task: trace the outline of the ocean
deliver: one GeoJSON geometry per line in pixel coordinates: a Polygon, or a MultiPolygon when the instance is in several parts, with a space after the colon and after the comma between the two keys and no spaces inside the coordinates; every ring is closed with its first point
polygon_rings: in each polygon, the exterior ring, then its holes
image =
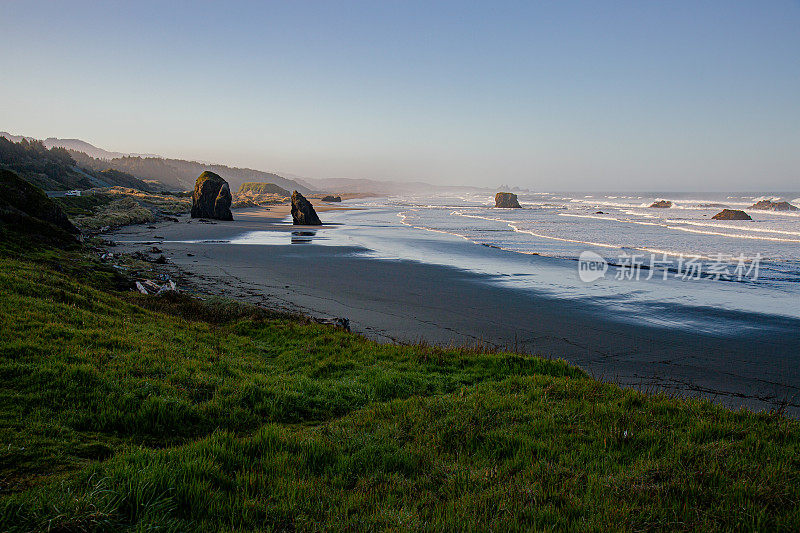
{"type": "MultiPolygon", "coordinates": [[[[720,324],[694,324],[679,317],[652,312],[652,304],[668,304],[800,317],[800,211],[786,212],[762,211],[747,208],[760,199],[781,199],[800,206],[800,193],[761,194],[637,193],[517,193],[522,209],[495,209],[493,195],[467,192],[460,194],[409,195],[346,201],[342,206],[367,208],[362,210],[324,212],[323,220],[335,226],[293,234],[291,242],[355,246],[376,258],[412,260],[470,270],[489,275],[496,283],[546,292],[560,297],[589,299],[621,314],[647,318],[651,321],[712,330],[720,324]],[[753,221],[712,220],[713,215],[725,208],[746,210],[753,221]],[[605,269],[588,279],[581,270],[589,253],[605,269]],[[659,199],[673,202],[670,208],[648,207],[659,199]]],[[[281,244],[286,237],[275,232],[256,232],[237,239],[238,243],[281,244]]],[[[724,328],[744,327],[748,324],[726,324],[724,328]]]]}

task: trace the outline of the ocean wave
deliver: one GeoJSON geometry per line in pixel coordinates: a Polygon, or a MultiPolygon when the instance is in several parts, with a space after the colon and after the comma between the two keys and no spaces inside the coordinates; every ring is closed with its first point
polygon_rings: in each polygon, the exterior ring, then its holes
{"type": "Polygon", "coordinates": [[[742,234],[737,234],[718,232],[695,230],[686,227],[665,225],[664,227],[681,231],[698,234],[744,239],[775,242],[796,243],[800,243],[800,239],[784,239],[773,237],[761,236],[742,234]]]}
{"type": "Polygon", "coordinates": [[[753,203],[756,203],[760,201],[766,201],[764,200],[776,202],[781,201],[782,201],[782,197],[776,196],[759,196],[761,197],[757,197],[753,198],[753,203]]]}
{"type": "Polygon", "coordinates": [[[616,244],[604,243],[571,239],[541,234],[525,229],[522,229],[517,225],[522,223],[518,221],[510,221],[505,219],[465,214],[454,210],[451,214],[467,218],[479,219],[498,222],[505,223],[515,232],[528,234],[536,237],[564,242],[583,244],[594,246],[610,248],[621,248],[621,246],[616,244]]]}
{"type": "Polygon", "coordinates": [[[605,221],[617,222],[624,223],[631,223],[643,225],[659,226],[663,226],[663,224],[652,222],[638,221],[630,219],[622,219],[611,216],[584,215],[569,213],[560,213],[559,216],[562,216],[578,218],[595,219],[605,221]]]}
{"type": "MultiPolygon", "coordinates": [[[[622,203],[628,199],[621,195],[614,200],[597,198],[569,198],[566,205],[560,205],[556,197],[549,198],[536,195],[521,202],[527,210],[500,210],[484,205],[437,205],[429,199],[401,207],[400,222],[410,228],[457,237],[472,243],[522,254],[574,259],[582,249],[598,248],[598,252],[611,258],[623,251],[629,253],[662,254],[715,260],[722,256],[734,258],[744,252],[748,257],[758,255],[765,261],[778,264],[789,261],[789,279],[796,274],[797,245],[800,241],[800,228],[794,222],[800,213],[761,211],[752,213],[756,221],[740,225],[735,223],[700,218],[699,210],[716,210],[693,205],[698,202],[719,202],[723,195],[709,200],[698,197],[679,200],[679,210],[649,209],[649,199],[639,207],[636,202],[622,203]],[[553,214],[587,220],[585,224],[561,222],[553,214]],[[460,222],[458,218],[487,221],[487,224],[460,222]],[[591,209],[602,208],[607,214],[597,216],[591,209]],[[553,211],[553,207],[568,208],[569,212],[553,211]]],[[[733,196],[727,201],[728,205],[751,202],[746,196],[733,196]]]]}
{"type": "MultiPolygon", "coordinates": [[[[712,227],[733,229],[754,232],[772,233],[796,236],[800,237],[800,232],[754,227],[750,227],[742,225],[734,225],[721,223],[717,224],[706,222],[701,222],[678,219],[667,219],[666,222],[692,225],[697,226],[712,227]]],[[[748,221],[743,221],[744,223],[748,223],[748,221]]]]}
{"type": "MultiPolygon", "coordinates": [[[[756,231],[751,228],[745,228],[737,226],[721,224],[719,225],[708,223],[696,223],[682,220],[666,219],[662,223],[631,219],[624,219],[608,216],[584,215],[569,213],[560,213],[559,216],[593,219],[649,226],[658,226],[670,229],[698,234],[721,236],[732,238],[737,238],[769,241],[776,242],[798,243],[800,240],[794,239],[783,239],[775,237],[707,231],[696,230],[671,224],[701,225],[718,228],[725,228],[749,231],[756,231]]],[[[800,234],[793,232],[784,232],[777,230],[771,230],[779,233],[783,233],[800,236],[800,234]]]]}

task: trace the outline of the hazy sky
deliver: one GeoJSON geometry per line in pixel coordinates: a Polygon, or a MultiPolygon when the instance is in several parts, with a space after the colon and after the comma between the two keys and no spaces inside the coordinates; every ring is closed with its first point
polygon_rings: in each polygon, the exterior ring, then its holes
{"type": "Polygon", "coordinates": [[[502,182],[541,189],[682,190],[800,190],[800,1],[540,2],[283,1],[271,3],[103,2],[0,0],[0,130],[39,137],[81,138],[109,150],[155,153],[318,177],[362,177],[494,186],[502,182]]]}

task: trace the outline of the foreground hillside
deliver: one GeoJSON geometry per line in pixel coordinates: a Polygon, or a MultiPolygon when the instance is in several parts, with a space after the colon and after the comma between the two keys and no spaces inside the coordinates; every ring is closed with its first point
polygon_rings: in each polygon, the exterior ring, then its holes
{"type": "Polygon", "coordinates": [[[734,413],[706,403],[647,396],[596,381],[564,363],[511,354],[380,345],[338,329],[221,300],[201,300],[185,296],[151,297],[125,292],[125,279],[78,252],[44,250],[23,253],[24,259],[0,258],[0,481],[0,530],[103,530],[120,528],[185,530],[314,529],[572,529],[798,529],[800,525],[800,427],[777,415],[734,413]]]}

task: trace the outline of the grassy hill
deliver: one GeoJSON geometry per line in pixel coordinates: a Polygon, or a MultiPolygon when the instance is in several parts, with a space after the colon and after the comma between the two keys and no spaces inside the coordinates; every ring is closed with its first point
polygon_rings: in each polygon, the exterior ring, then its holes
{"type": "Polygon", "coordinates": [[[800,424],[775,413],[732,412],[707,402],[648,395],[597,381],[565,363],[512,353],[378,344],[343,330],[228,300],[173,293],[153,297],[131,291],[134,260],[115,256],[113,265],[99,262],[97,244],[79,245],[56,203],[9,172],[2,171],[9,192],[0,201],[0,531],[49,531],[166,530],[175,531],[322,530],[720,530],[799,530],[800,518],[800,424]],[[47,235],[59,230],[65,235],[56,248],[47,235]]]}
{"type": "Polygon", "coordinates": [[[188,197],[180,197],[168,194],[149,193],[124,187],[92,189],[80,197],[69,197],[55,198],[54,200],[64,211],[78,228],[89,233],[96,232],[105,227],[119,227],[127,225],[152,222],[179,214],[189,213],[193,201],[188,197]]]}
{"type": "Polygon", "coordinates": [[[263,194],[277,194],[283,196],[291,196],[292,193],[288,190],[281,187],[273,183],[257,182],[244,182],[239,186],[238,194],[252,194],[256,195],[263,194]]]}
{"type": "Polygon", "coordinates": [[[726,530],[734,529],[797,530],[800,525],[800,426],[780,416],[729,411],[708,403],[649,396],[596,381],[566,363],[515,354],[377,344],[342,330],[224,300],[117,292],[125,283],[120,273],[82,253],[44,249],[0,255],[0,531],[147,529],[218,531],[280,529],[417,530],[421,529],[726,530]]]}

